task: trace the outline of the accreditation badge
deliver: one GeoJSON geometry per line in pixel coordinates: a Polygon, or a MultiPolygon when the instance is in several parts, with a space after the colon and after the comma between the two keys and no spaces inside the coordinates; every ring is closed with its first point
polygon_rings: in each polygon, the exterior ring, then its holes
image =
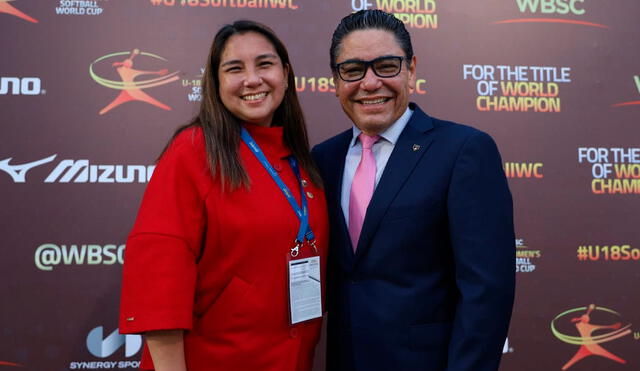
{"type": "Polygon", "coordinates": [[[305,258],[288,259],[289,310],[290,314],[290,324],[294,325],[306,321],[322,317],[322,293],[320,256],[312,256],[305,258]]]}

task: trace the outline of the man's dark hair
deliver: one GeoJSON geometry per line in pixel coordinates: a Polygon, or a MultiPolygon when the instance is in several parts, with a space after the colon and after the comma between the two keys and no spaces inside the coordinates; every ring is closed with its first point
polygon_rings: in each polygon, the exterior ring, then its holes
{"type": "Polygon", "coordinates": [[[413,56],[413,52],[410,35],[406,29],[403,22],[398,19],[391,14],[381,10],[376,9],[374,10],[361,10],[351,14],[343,18],[333,33],[330,51],[330,61],[331,69],[335,70],[337,56],[343,39],[351,32],[361,30],[374,29],[388,31],[394,35],[396,40],[405,53],[406,63],[410,64],[413,56]]]}

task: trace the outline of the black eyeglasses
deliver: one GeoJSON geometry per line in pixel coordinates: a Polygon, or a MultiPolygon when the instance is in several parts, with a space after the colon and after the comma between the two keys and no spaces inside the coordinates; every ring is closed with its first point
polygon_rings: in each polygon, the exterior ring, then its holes
{"type": "Polygon", "coordinates": [[[382,78],[389,78],[397,76],[401,71],[404,57],[396,56],[382,56],[369,61],[355,60],[349,60],[335,65],[335,69],[337,70],[339,76],[343,81],[352,82],[363,79],[369,67],[371,67],[375,75],[382,78]]]}

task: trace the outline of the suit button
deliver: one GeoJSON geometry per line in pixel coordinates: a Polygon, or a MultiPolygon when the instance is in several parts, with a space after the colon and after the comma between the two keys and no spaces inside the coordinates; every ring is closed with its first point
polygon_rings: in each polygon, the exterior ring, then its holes
{"type": "Polygon", "coordinates": [[[296,338],[298,335],[298,330],[297,328],[294,328],[290,329],[290,337],[292,338],[296,338]]]}
{"type": "Polygon", "coordinates": [[[279,162],[274,164],[273,163],[273,167],[277,172],[281,172],[282,170],[282,166],[279,162]]]}

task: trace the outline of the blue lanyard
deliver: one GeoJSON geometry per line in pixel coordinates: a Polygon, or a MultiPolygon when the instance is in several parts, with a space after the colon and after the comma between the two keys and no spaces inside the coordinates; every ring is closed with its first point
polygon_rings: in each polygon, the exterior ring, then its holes
{"type": "Polygon", "coordinates": [[[275,169],[271,165],[258,145],[243,126],[241,129],[241,135],[242,139],[247,145],[281,190],[293,209],[300,221],[300,225],[295,242],[296,246],[291,251],[292,256],[297,256],[299,248],[304,242],[305,238],[309,241],[315,250],[315,237],[309,224],[308,209],[308,202],[303,189],[302,180],[296,159],[292,155],[288,159],[289,163],[298,180],[301,196],[301,206],[299,206],[293,195],[287,186],[282,180],[275,169]]]}

